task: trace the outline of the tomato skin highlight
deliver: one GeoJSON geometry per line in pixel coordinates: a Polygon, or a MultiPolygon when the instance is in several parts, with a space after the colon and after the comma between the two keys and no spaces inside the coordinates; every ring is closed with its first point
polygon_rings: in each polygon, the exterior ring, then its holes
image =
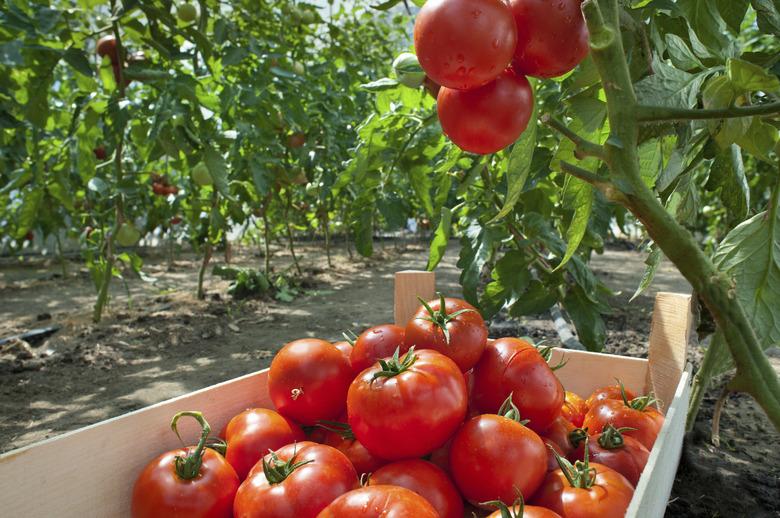
{"type": "Polygon", "coordinates": [[[403,487],[411,490],[425,498],[434,508],[441,518],[462,518],[464,510],[463,502],[461,497],[453,483],[444,471],[430,462],[419,459],[410,459],[412,460],[399,461],[389,464],[379,469],[372,474],[369,480],[369,485],[389,485],[403,487]]]}
{"type": "MultiPolygon", "coordinates": [[[[604,400],[611,399],[623,401],[621,386],[617,384],[614,385],[604,386],[594,391],[586,400],[586,407],[589,409],[593,407],[604,400]]],[[[626,388],[624,388],[626,397],[629,401],[635,398],[637,394],[626,388]]]]}
{"type": "Polygon", "coordinates": [[[616,428],[629,427],[635,429],[626,431],[622,434],[627,437],[632,437],[637,440],[649,450],[651,450],[664,421],[664,416],[658,410],[649,406],[643,410],[636,410],[627,405],[623,401],[615,400],[605,400],[592,407],[587,413],[583,423],[583,428],[587,428],[589,433],[596,434],[601,432],[606,425],[610,424],[616,428]]]}
{"type": "MultiPolygon", "coordinates": [[[[450,335],[448,343],[442,329],[432,322],[425,319],[430,316],[425,306],[420,306],[406,325],[404,339],[406,349],[414,345],[417,350],[424,349],[432,349],[452,359],[464,373],[470,370],[479,360],[485,348],[488,332],[482,317],[475,307],[463,300],[452,298],[444,298],[445,312],[449,315],[462,310],[470,310],[457,316],[445,325],[450,335]]],[[[431,309],[436,312],[441,309],[441,299],[436,299],[427,302],[431,309]]]]}
{"type": "Polygon", "coordinates": [[[576,427],[581,427],[588,408],[585,400],[573,392],[565,391],[564,400],[561,410],[561,415],[576,427]]]}
{"type": "Polygon", "coordinates": [[[245,479],[252,468],[270,450],[275,450],[288,444],[305,440],[305,435],[302,429],[296,424],[272,410],[260,408],[253,408],[240,413],[232,418],[227,424],[224,435],[227,445],[225,458],[233,467],[241,480],[245,479]]]}
{"type": "MultiPolygon", "coordinates": [[[[522,518],[562,518],[556,513],[546,508],[537,506],[525,505],[523,511],[522,518]]],[[[497,510],[491,514],[486,518],[502,518],[501,510],[497,510]]],[[[521,511],[519,506],[509,507],[513,517],[514,516],[521,511]]]]}
{"type": "Polygon", "coordinates": [[[464,419],[467,407],[467,394],[464,379],[456,364],[449,358],[433,350],[413,351],[417,359],[409,369],[392,377],[373,377],[381,368],[379,364],[370,367],[357,376],[350,386],[347,398],[348,420],[355,436],[372,454],[387,460],[398,460],[420,457],[443,445],[464,419]]]}
{"type": "Polygon", "coordinates": [[[465,91],[442,87],[437,95],[437,110],[442,129],[445,135],[463,150],[479,154],[487,154],[497,152],[515,142],[526,129],[533,111],[534,98],[532,88],[524,76],[517,75],[508,68],[493,81],[476,89],[465,91]]]}
{"type": "Polygon", "coordinates": [[[414,26],[414,45],[420,64],[428,76],[439,85],[454,89],[467,90],[482,86],[495,79],[509,64],[514,54],[517,38],[517,29],[511,12],[503,0],[428,0],[418,14],[414,26]]]}
{"type": "Polygon", "coordinates": [[[532,500],[532,504],[545,507],[557,513],[563,518],[623,518],[633,496],[634,489],[630,482],[620,474],[613,470],[597,463],[590,463],[590,467],[596,470],[595,481],[592,487],[588,489],[571,487],[563,472],[559,469],[548,473],[541,487],[532,500]]]}
{"type": "Polygon", "coordinates": [[[474,386],[472,399],[476,408],[485,413],[497,412],[504,400],[511,392],[513,402],[519,408],[522,418],[530,420],[527,426],[538,433],[544,432],[559,415],[564,399],[564,389],[550,367],[535,347],[526,341],[515,338],[501,338],[488,345],[480,361],[474,368],[474,386]]]}
{"type": "MultiPolygon", "coordinates": [[[[313,461],[297,468],[281,482],[272,485],[266,477],[261,463],[256,464],[236,493],[234,514],[234,518],[314,518],[336,498],[358,487],[357,475],[351,463],[340,451],[328,446],[306,441],[287,445],[275,452],[280,460],[288,461],[295,456],[295,462],[313,461]]],[[[265,460],[270,462],[272,454],[267,454],[265,460]]]]}
{"type": "Polygon", "coordinates": [[[400,353],[405,353],[409,348],[404,342],[404,329],[399,326],[389,324],[385,324],[370,328],[365,331],[357,338],[350,354],[350,361],[354,372],[359,373],[373,365],[377,360],[392,356],[395,350],[400,347],[400,353]]]}
{"type": "Polygon", "coordinates": [[[560,76],[575,68],[589,53],[589,37],[587,27],[581,11],[581,0],[508,0],[517,28],[517,45],[512,65],[519,73],[540,78],[550,78],[560,76]]]}
{"type": "Polygon", "coordinates": [[[493,414],[485,414],[474,418],[464,423],[452,440],[449,463],[453,479],[463,495],[469,501],[476,504],[493,500],[500,500],[510,506],[516,498],[516,490],[520,491],[526,500],[537,490],[544,478],[547,466],[547,447],[536,433],[517,422],[505,417],[493,414]]]}
{"type": "Polygon", "coordinates": [[[131,507],[131,518],[158,518],[164,516],[168,518],[233,518],[233,500],[239,485],[239,480],[233,468],[219,453],[207,448],[203,452],[200,474],[194,479],[186,480],[179,477],[175,470],[175,456],[187,456],[192,449],[180,449],[164,453],[152,461],[143,469],[134,486],[131,507]]]}
{"type": "MultiPolygon", "coordinates": [[[[610,449],[602,447],[598,441],[601,434],[591,435],[588,444],[589,457],[590,461],[607,466],[624,476],[632,485],[636,486],[649,457],[650,453],[648,449],[633,437],[627,436],[623,433],[623,446],[610,449]]],[[[581,443],[578,447],[569,453],[568,457],[570,461],[583,460],[584,456],[584,443],[581,443]]]]}
{"type": "Polygon", "coordinates": [[[428,501],[421,496],[403,487],[382,485],[372,485],[351,491],[341,496],[335,500],[316,517],[319,518],[381,518],[385,517],[400,518],[439,518],[438,514],[428,501]]]}
{"type": "Polygon", "coordinates": [[[346,396],[353,374],[349,362],[342,352],[330,343],[320,339],[300,339],[289,343],[282,347],[272,361],[268,376],[268,388],[270,397],[279,413],[304,425],[314,425],[320,420],[332,420],[344,411],[346,396]]]}

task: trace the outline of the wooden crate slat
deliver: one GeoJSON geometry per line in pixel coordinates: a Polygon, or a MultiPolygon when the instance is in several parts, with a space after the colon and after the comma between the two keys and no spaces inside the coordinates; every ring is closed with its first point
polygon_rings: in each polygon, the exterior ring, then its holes
{"type": "Polygon", "coordinates": [[[395,273],[394,286],[394,318],[395,324],[404,327],[420,305],[418,296],[424,300],[428,301],[435,297],[435,272],[406,270],[395,273]]]}
{"type": "Polygon", "coordinates": [[[648,361],[644,359],[606,354],[555,348],[552,352],[550,363],[554,365],[558,363],[563,359],[567,361],[566,365],[555,371],[567,391],[573,392],[585,398],[597,388],[616,383],[615,378],[620,378],[627,388],[638,393],[644,393],[647,387],[648,361]]]}
{"type": "MultiPolygon", "coordinates": [[[[33,518],[65,517],[98,518],[128,516],[132,487],[139,472],[154,456],[181,445],[169,426],[171,417],[177,412],[185,410],[201,410],[216,435],[231,417],[249,407],[272,407],[266,390],[267,369],[219,384],[23,448],[0,456],[0,508],[3,516],[33,518]]],[[[184,417],[180,427],[183,439],[193,444],[199,435],[195,421],[184,417]]]]}
{"type": "Polygon", "coordinates": [[[671,399],[664,424],[656,440],[645,468],[635,490],[635,495],[627,512],[626,518],[660,518],[664,516],[674,481],[682,450],[688,405],[690,400],[691,384],[691,366],[683,373],[674,395],[671,399]]]}
{"type": "Polygon", "coordinates": [[[656,296],[649,341],[649,347],[648,358],[650,363],[648,385],[659,400],[661,409],[665,411],[676,391],[678,383],[687,364],[687,350],[694,320],[691,310],[691,296],[677,293],[659,292],[656,296]]]}

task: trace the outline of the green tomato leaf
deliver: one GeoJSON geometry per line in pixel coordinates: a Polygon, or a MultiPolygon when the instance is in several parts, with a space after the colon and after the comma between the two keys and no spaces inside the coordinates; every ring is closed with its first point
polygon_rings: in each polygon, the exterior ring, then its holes
{"type": "Polygon", "coordinates": [[[724,21],[733,34],[738,35],[740,34],[741,25],[745,17],[750,0],[716,0],[716,3],[718,11],[724,21]]]}
{"type": "Polygon", "coordinates": [[[367,91],[378,92],[388,90],[396,89],[401,83],[395,79],[391,78],[383,78],[369,83],[361,84],[360,88],[367,91]]]}
{"type": "Polygon", "coordinates": [[[562,302],[564,307],[575,326],[580,342],[590,351],[598,351],[602,350],[606,339],[606,326],[597,306],[593,304],[579,285],[574,285],[562,302]]]}
{"type": "Polygon", "coordinates": [[[478,305],[478,297],[477,292],[483,266],[492,253],[497,237],[491,228],[482,227],[477,221],[473,221],[466,230],[461,240],[462,247],[457,265],[461,270],[460,281],[463,291],[464,298],[473,305],[478,305]]]}
{"type": "Polygon", "coordinates": [[[480,302],[480,306],[484,318],[491,318],[506,306],[514,304],[524,293],[532,279],[528,259],[521,250],[510,250],[500,259],[496,263],[491,274],[492,281],[486,286],[480,302]]]}
{"type": "Polygon", "coordinates": [[[723,239],[713,257],[713,261],[718,268],[732,276],[735,281],[737,297],[749,318],[764,348],[780,344],[780,210],[774,204],[770,212],[763,212],[738,225],[723,239]]]}
{"type": "Polygon", "coordinates": [[[701,69],[705,68],[699,59],[690,49],[685,41],[680,37],[672,33],[665,34],[665,42],[669,56],[676,67],[684,70],[701,69]]]}
{"type": "Polygon", "coordinates": [[[444,255],[451,235],[452,217],[451,209],[442,206],[440,219],[430,245],[428,262],[426,268],[427,271],[433,271],[440,262],[444,255]]]}
{"type": "Polygon", "coordinates": [[[770,124],[764,123],[761,117],[753,117],[751,125],[743,136],[737,139],[736,143],[746,151],[755,157],[774,165],[774,160],[769,156],[778,141],[778,129],[770,124]]]}
{"type": "Polygon", "coordinates": [[[105,195],[109,192],[109,187],[107,183],[102,179],[98,177],[93,177],[88,181],[87,186],[88,189],[101,195],[105,195]]]}
{"type": "Polygon", "coordinates": [[[768,92],[774,92],[780,89],[780,79],[776,76],[767,72],[759,66],[749,62],[738,59],[730,59],[727,64],[728,76],[735,89],[745,92],[761,91],[768,92]]]}
{"type": "Polygon", "coordinates": [[[574,207],[574,213],[569,224],[566,234],[567,248],[564,256],[560,263],[556,266],[555,272],[566,265],[578,248],[586,232],[593,206],[593,189],[592,185],[577,178],[571,176],[567,176],[566,183],[564,190],[564,198],[569,201],[565,204],[570,207],[574,207]]]}
{"type": "Polygon", "coordinates": [[[751,0],[751,4],[756,13],[756,19],[759,29],[763,32],[780,37],[780,2],[777,0],[751,0]]]}
{"type": "Polygon", "coordinates": [[[546,284],[538,280],[532,280],[529,284],[527,289],[523,293],[512,305],[509,311],[510,315],[517,318],[530,315],[536,315],[544,312],[557,302],[557,290],[553,287],[546,284]]]}
{"type": "Polygon", "coordinates": [[[229,190],[228,172],[227,165],[223,156],[213,147],[206,147],[204,154],[204,161],[214,182],[214,185],[219,193],[224,197],[228,199],[232,199],[229,190]]]}
{"type": "Polygon", "coordinates": [[[656,57],[653,63],[654,74],[647,77],[636,83],[635,88],[637,96],[641,103],[645,105],[671,107],[692,108],[697,105],[699,90],[710,72],[706,71],[696,74],[689,73],[667,64],[656,57]]]}
{"type": "Polygon", "coordinates": [[[661,250],[654,243],[650,248],[650,252],[644,262],[646,266],[645,271],[639,285],[629,301],[630,302],[637,298],[639,296],[651,285],[658,267],[663,256],[661,250]]]}
{"type": "Polygon", "coordinates": [[[91,77],[94,75],[93,69],[84,51],[74,48],[68,48],[63,55],[63,59],[77,71],[86,76],[91,77]]]}
{"type": "Polygon", "coordinates": [[[29,191],[25,194],[23,202],[18,213],[17,228],[15,236],[18,239],[22,239],[33,227],[39,216],[39,210],[44,197],[44,190],[34,189],[29,191]]]}
{"type": "Polygon", "coordinates": [[[507,190],[502,207],[499,212],[491,221],[491,224],[503,218],[511,212],[523,191],[531,169],[532,161],[537,140],[537,108],[535,104],[530,120],[529,125],[512,147],[509,157],[506,174],[507,184],[507,190]]]}
{"type": "Polygon", "coordinates": [[[727,210],[729,221],[741,221],[747,216],[750,205],[750,192],[745,173],[740,148],[736,145],[732,145],[715,157],[711,165],[709,178],[706,186],[710,191],[720,188],[720,198],[727,210]]]}

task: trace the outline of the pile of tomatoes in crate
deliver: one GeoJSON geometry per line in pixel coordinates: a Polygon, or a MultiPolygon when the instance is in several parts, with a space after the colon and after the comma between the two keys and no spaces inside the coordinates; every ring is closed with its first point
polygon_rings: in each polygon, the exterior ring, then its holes
{"type": "Polygon", "coordinates": [[[273,359],[268,376],[268,392],[276,409],[251,408],[233,417],[218,438],[211,438],[209,425],[199,412],[184,412],[174,417],[172,428],[183,415],[199,420],[203,433],[197,446],[166,452],[147,465],[137,479],[132,498],[132,516],[271,518],[431,517],[462,518],[466,504],[493,511],[492,517],[622,518],[664,419],[651,396],[635,396],[619,384],[598,389],[586,399],[565,390],[548,362],[551,350],[514,337],[489,340],[481,314],[463,300],[442,297],[422,304],[405,328],[387,324],[367,329],[352,343],[306,338],[287,343],[273,359]]]}

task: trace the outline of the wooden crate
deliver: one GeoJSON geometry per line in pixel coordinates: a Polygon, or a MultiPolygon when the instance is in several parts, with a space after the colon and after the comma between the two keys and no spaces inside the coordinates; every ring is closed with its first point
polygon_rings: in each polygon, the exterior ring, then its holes
{"type": "MultiPolygon", "coordinates": [[[[176,398],[4,454],[0,458],[0,515],[14,518],[117,517],[128,516],[132,488],[137,475],[146,463],[161,452],[181,446],[169,426],[172,415],[182,410],[201,410],[215,430],[219,430],[232,416],[249,407],[272,407],[266,388],[267,369],[176,398]]],[[[557,362],[564,354],[569,363],[557,372],[566,389],[585,396],[598,386],[612,384],[618,376],[630,390],[642,393],[653,390],[663,403],[666,419],[638,485],[627,516],[633,518],[661,518],[664,514],[681,452],[686,411],[690,393],[690,368],[685,368],[686,350],[690,332],[690,296],[660,292],[656,298],[650,338],[649,360],[567,350],[556,350],[552,361],[557,362]]],[[[396,274],[395,303],[395,323],[405,324],[418,305],[417,296],[427,299],[434,298],[435,274],[427,272],[400,272],[396,274]]],[[[181,420],[182,437],[194,443],[199,435],[193,420],[181,420]]]]}

